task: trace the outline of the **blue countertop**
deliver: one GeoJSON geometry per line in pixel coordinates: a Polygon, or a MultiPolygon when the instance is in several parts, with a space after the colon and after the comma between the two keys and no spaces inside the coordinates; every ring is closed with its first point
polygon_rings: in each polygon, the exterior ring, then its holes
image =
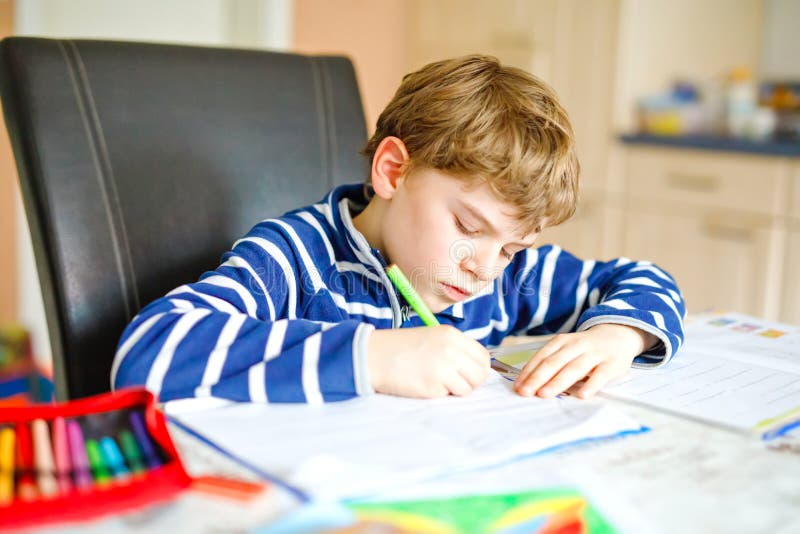
{"type": "Polygon", "coordinates": [[[627,134],[619,136],[622,142],[631,145],[646,145],[693,149],[745,153],[760,155],[792,157],[800,157],[800,141],[755,141],[743,139],[706,135],[665,136],[646,134],[627,134]]]}

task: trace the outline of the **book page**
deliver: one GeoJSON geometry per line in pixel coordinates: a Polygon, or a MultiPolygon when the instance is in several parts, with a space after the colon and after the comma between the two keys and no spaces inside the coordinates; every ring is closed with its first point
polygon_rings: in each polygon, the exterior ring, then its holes
{"type": "Polygon", "coordinates": [[[492,372],[487,382],[467,396],[424,400],[378,395],[322,405],[278,405],[238,404],[205,411],[186,411],[171,416],[231,453],[319,498],[358,497],[401,482],[413,481],[455,470],[494,464],[570,442],[593,437],[610,436],[626,431],[640,431],[640,425],[623,413],[599,402],[588,402],[570,398],[542,399],[520,397],[511,390],[512,384],[492,372]]]}
{"type": "Polygon", "coordinates": [[[800,330],[785,324],[769,322],[738,314],[727,314],[723,316],[707,318],[687,325],[685,346],[667,366],[655,369],[632,369],[626,378],[604,389],[603,393],[615,398],[643,403],[735,429],[759,432],[782,426],[780,421],[787,421],[800,416],[800,330]]]}
{"type": "Polygon", "coordinates": [[[800,374],[752,364],[746,364],[698,350],[693,351],[687,347],[686,351],[668,366],[656,369],[631,369],[627,377],[613,386],[604,389],[603,393],[615,398],[643,403],[736,429],[757,431],[761,428],[770,428],[773,419],[800,409],[800,374]]]}
{"type": "MultiPolygon", "coordinates": [[[[603,389],[602,394],[615,398],[640,403],[737,430],[759,433],[782,426],[781,422],[800,417],[800,328],[743,315],[731,313],[700,318],[687,324],[685,345],[667,366],[654,369],[631,369],[626,377],[603,389]]],[[[512,380],[539,347],[525,344],[495,350],[493,366],[512,380]]]]}

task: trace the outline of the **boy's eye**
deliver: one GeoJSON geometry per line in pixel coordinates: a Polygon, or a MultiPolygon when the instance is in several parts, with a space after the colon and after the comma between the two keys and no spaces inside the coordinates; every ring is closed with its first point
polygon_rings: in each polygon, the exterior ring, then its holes
{"type": "Polygon", "coordinates": [[[464,234],[468,236],[473,236],[478,234],[480,232],[477,230],[470,230],[465,227],[460,220],[456,217],[455,220],[456,225],[459,231],[464,234]]]}

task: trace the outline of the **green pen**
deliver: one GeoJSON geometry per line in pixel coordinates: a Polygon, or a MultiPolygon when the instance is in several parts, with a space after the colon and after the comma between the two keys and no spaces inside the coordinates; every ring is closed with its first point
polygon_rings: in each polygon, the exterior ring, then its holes
{"type": "Polygon", "coordinates": [[[440,324],[434,315],[421,298],[407,278],[396,264],[392,264],[387,268],[386,273],[397,289],[420,317],[426,326],[434,326],[440,324]]]}
{"type": "Polygon", "coordinates": [[[143,462],[141,453],[133,435],[129,430],[122,430],[119,434],[119,438],[124,456],[134,474],[145,473],[145,468],[143,462]]]}

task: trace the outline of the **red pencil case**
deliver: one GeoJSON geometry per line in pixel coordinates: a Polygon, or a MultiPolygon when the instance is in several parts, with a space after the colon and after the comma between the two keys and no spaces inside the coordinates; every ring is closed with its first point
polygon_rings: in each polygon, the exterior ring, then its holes
{"type": "Polygon", "coordinates": [[[29,424],[38,418],[44,420],[50,429],[55,418],[78,421],[92,439],[98,434],[112,435],[118,432],[126,417],[135,411],[142,414],[146,431],[160,458],[159,466],[145,470],[124,480],[114,479],[102,486],[94,482],[88,487],[78,489],[74,487],[55,496],[41,497],[28,501],[15,498],[10,504],[0,505],[0,528],[19,528],[94,519],[106,515],[141,508],[151,503],[160,502],[173,498],[191,483],[168,433],[164,416],[156,409],[154,396],[145,389],[128,389],[64,403],[7,408],[0,408],[0,425],[25,423],[29,424]]]}

